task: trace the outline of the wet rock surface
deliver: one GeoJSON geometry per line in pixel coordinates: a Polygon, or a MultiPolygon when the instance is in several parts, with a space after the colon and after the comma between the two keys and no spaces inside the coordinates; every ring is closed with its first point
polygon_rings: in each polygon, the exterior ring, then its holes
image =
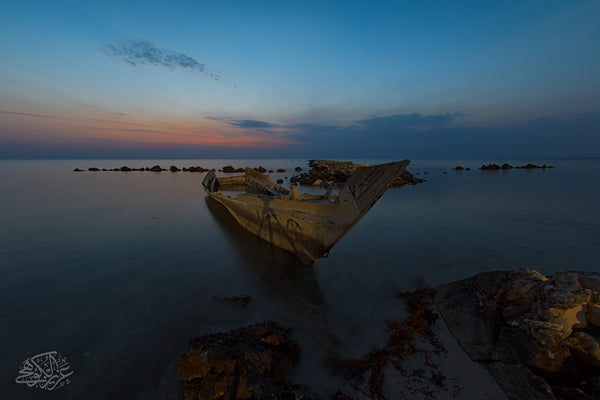
{"type": "Polygon", "coordinates": [[[183,386],[183,396],[184,400],[207,399],[284,399],[294,400],[299,398],[310,399],[320,399],[319,395],[306,386],[290,384],[289,377],[301,354],[300,346],[290,337],[291,330],[274,322],[264,322],[222,333],[216,333],[191,340],[189,348],[177,364],[177,375],[183,386]]]}
{"type": "Polygon", "coordinates": [[[449,328],[461,346],[473,360],[483,362],[511,399],[531,398],[548,399],[600,399],[600,324],[597,318],[600,305],[600,274],[568,272],[559,273],[547,278],[535,270],[520,270],[483,273],[468,279],[440,286],[437,290],[436,297],[439,310],[449,328]]]}

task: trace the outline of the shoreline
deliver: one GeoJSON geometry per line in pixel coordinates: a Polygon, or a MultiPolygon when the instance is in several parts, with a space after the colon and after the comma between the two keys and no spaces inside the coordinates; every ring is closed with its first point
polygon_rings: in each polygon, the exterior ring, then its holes
{"type": "Polygon", "coordinates": [[[177,364],[178,377],[182,385],[183,399],[203,398],[198,393],[223,393],[238,399],[241,392],[261,399],[268,394],[275,399],[285,399],[299,391],[308,399],[330,398],[336,400],[367,397],[383,399],[411,396],[418,399],[434,398],[543,399],[574,398],[594,400],[600,388],[600,273],[562,272],[546,277],[533,270],[487,272],[431,289],[424,288],[398,294],[408,306],[408,315],[403,319],[386,321],[389,336],[384,346],[376,348],[357,358],[336,358],[324,360],[333,375],[341,375],[346,383],[334,393],[317,393],[301,383],[289,383],[289,376],[301,355],[301,350],[290,328],[285,328],[272,321],[193,339],[190,348],[177,364]],[[287,377],[279,375],[271,357],[285,359],[287,377]],[[503,333],[507,328],[521,333],[517,341],[503,333]],[[510,319],[499,323],[497,313],[510,319]],[[252,353],[265,354],[276,354],[265,358],[252,353]],[[256,376],[256,369],[264,372],[256,376]]]}

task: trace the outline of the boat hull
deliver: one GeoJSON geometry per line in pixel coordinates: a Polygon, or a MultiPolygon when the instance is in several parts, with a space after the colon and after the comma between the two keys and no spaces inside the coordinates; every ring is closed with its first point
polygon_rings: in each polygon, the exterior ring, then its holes
{"type": "Polygon", "coordinates": [[[217,193],[210,193],[210,197],[223,205],[242,227],[266,241],[276,246],[295,254],[305,265],[311,265],[319,259],[327,255],[329,251],[353,226],[352,222],[345,219],[282,208],[277,208],[276,204],[264,206],[239,201],[217,193]]]}
{"type": "Polygon", "coordinates": [[[338,196],[332,198],[328,195],[320,196],[299,195],[293,189],[291,194],[284,194],[281,188],[273,185],[262,177],[258,180],[253,179],[254,183],[263,189],[263,194],[239,194],[234,198],[219,192],[219,181],[213,171],[209,172],[203,180],[203,184],[210,197],[224,206],[242,227],[266,241],[295,254],[305,265],[311,265],[319,259],[327,256],[330,250],[369,210],[385,192],[398,175],[402,173],[410,161],[405,160],[369,167],[359,167],[341,190],[338,196]],[[265,185],[260,184],[264,179],[265,185]]]}

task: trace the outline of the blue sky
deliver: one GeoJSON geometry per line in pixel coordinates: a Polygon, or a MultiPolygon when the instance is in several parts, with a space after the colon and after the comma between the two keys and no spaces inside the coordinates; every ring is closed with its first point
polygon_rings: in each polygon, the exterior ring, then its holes
{"type": "Polygon", "coordinates": [[[317,1],[237,2],[213,1],[104,1],[3,1],[0,24],[0,157],[378,157],[393,158],[519,156],[600,156],[600,1],[386,1],[379,2],[317,1]]]}

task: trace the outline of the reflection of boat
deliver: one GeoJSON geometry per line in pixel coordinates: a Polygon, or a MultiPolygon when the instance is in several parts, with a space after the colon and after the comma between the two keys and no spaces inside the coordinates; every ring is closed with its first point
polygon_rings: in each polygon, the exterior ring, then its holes
{"type": "Polygon", "coordinates": [[[304,264],[311,265],[320,258],[326,256],[331,248],[363,217],[411,161],[406,160],[368,167],[358,167],[337,195],[333,195],[333,188],[329,189],[325,195],[299,195],[295,186],[290,186],[290,191],[270,181],[268,176],[247,168],[243,176],[224,178],[217,178],[214,171],[209,171],[203,181],[203,185],[209,196],[223,205],[233,216],[241,226],[263,239],[296,255],[304,264]],[[233,184],[244,184],[252,193],[240,193],[235,196],[230,196],[218,190],[222,187],[233,184]]]}

